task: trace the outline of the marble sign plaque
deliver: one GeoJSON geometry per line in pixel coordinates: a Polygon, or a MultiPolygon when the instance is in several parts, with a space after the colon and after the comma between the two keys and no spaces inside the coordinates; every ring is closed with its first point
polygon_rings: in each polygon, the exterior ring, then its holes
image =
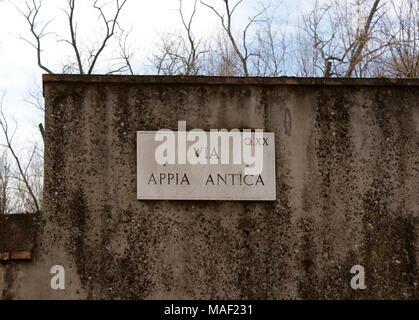
{"type": "Polygon", "coordinates": [[[231,200],[254,201],[271,201],[276,200],[275,153],[274,133],[262,132],[259,136],[253,132],[250,136],[240,132],[220,132],[218,137],[217,144],[210,144],[210,132],[202,132],[201,137],[206,136],[207,146],[195,144],[196,140],[189,141],[186,137],[189,132],[171,132],[173,137],[156,142],[156,131],[137,131],[137,198],[141,200],[231,200]],[[250,157],[245,160],[244,151],[245,145],[252,149],[253,163],[250,157]],[[156,160],[162,155],[167,157],[168,161],[156,160]],[[241,140],[241,149],[233,144],[241,140]],[[162,152],[166,147],[174,144],[174,149],[166,148],[167,152],[162,152]],[[249,168],[261,168],[249,174],[249,168]],[[233,156],[242,153],[241,161],[233,156]],[[256,158],[257,150],[264,155],[256,158]],[[224,137],[229,143],[221,145],[224,137]],[[229,150],[228,155],[222,153],[223,150],[229,150]],[[197,164],[198,158],[202,160],[197,164]]]}

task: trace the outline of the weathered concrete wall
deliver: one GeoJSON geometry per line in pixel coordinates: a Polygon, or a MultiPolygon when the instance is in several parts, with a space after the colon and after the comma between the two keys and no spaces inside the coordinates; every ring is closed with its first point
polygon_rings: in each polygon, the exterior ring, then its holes
{"type": "MultiPolygon", "coordinates": [[[[36,230],[39,229],[39,215],[35,214],[14,214],[10,215],[0,215],[0,299],[12,299],[16,297],[16,289],[20,286],[19,270],[24,270],[24,266],[31,257],[34,244],[34,238],[36,234],[36,230]]],[[[33,270],[32,267],[37,268],[35,264],[28,270],[33,270]]]]}
{"type": "Polygon", "coordinates": [[[39,215],[31,214],[10,214],[5,215],[0,215],[0,261],[15,260],[30,260],[33,248],[35,232],[37,228],[37,223],[39,219],[39,215]]]}
{"type": "Polygon", "coordinates": [[[8,262],[0,265],[0,298],[131,298],[146,299],[163,298],[254,299],[307,299],[418,298],[418,178],[419,80],[411,80],[253,79],[163,77],[44,76],[44,92],[46,100],[45,174],[44,211],[32,262],[8,262]],[[195,128],[261,128],[276,134],[277,202],[185,201],[137,201],[136,196],[136,130],[177,129],[177,120],[187,120],[188,129],[195,128]],[[66,269],[66,289],[55,291],[50,288],[50,267],[61,264],[66,269]],[[358,263],[366,269],[366,290],[352,290],[350,268],[358,263]],[[8,280],[6,268],[13,268],[13,278],[8,280]]]}

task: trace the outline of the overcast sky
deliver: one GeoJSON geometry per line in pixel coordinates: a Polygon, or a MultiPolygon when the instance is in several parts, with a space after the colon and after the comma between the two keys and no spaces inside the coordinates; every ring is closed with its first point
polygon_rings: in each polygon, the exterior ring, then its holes
{"type": "MultiPolygon", "coordinates": [[[[37,67],[35,50],[21,38],[32,40],[28,29],[28,25],[15,7],[22,7],[24,0],[0,0],[0,90],[6,91],[3,107],[6,114],[11,118],[16,120],[18,124],[16,143],[21,143],[29,144],[34,141],[39,141],[40,137],[37,124],[43,121],[43,114],[25,102],[30,92],[41,86],[41,77],[42,71],[37,67]]],[[[124,29],[132,31],[130,36],[135,48],[134,64],[136,73],[140,74],[151,72],[147,68],[147,59],[152,51],[154,45],[158,40],[158,34],[179,29],[178,0],[129,0],[120,18],[121,25],[124,29]]],[[[47,31],[54,32],[45,39],[44,48],[44,63],[55,72],[59,73],[61,64],[72,54],[71,48],[63,42],[57,42],[60,38],[68,35],[62,10],[66,5],[66,0],[44,0],[43,8],[41,12],[41,20],[46,21],[54,18],[47,31]]],[[[99,41],[100,29],[94,28],[98,23],[96,12],[89,10],[90,0],[79,1],[77,9],[79,41],[80,45],[89,44],[99,41]]],[[[278,8],[276,12],[283,22],[292,27],[296,25],[296,17],[301,11],[312,7],[314,0],[271,0],[272,5],[278,8]]],[[[209,9],[199,6],[194,24],[194,29],[198,36],[213,33],[218,23],[215,16],[209,9]]],[[[236,25],[244,24],[250,15],[261,6],[261,0],[245,0],[236,14],[236,25]]],[[[184,6],[186,12],[192,8],[193,0],[183,0],[184,6]]],[[[103,72],[109,66],[102,62],[98,71],[103,72]]],[[[108,50],[107,55],[113,55],[108,50]]],[[[208,0],[209,3],[215,0],[208,0]]]]}

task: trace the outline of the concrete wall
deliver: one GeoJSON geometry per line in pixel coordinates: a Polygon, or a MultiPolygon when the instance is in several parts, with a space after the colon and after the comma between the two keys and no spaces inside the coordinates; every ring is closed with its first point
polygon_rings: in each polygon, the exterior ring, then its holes
{"type": "Polygon", "coordinates": [[[30,260],[33,248],[35,232],[37,229],[37,223],[39,220],[39,215],[35,214],[4,214],[0,216],[0,261],[17,260],[30,260]]]}
{"type": "Polygon", "coordinates": [[[246,299],[344,299],[381,298],[418,299],[418,183],[419,80],[351,80],[283,78],[270,79],[101,76],[88,77],[49,75],[44,77],[44,92],[46,100],[45,174],[44,210],[31,262],[11,261],[0,263],[0,298],[124,298],[147,299],[163,298],[246,299]],[[136,199],[136,130],[177,129],[177,120],[187,120],[188,129],[235,128],[261,128],[275,133],[276,151],[277,202],[187,201],[140,201],[136,199]],[[50,267],[61,264],[66,270],[66,289],[55,291],[50,288],[50,267]],[[367,290],[355,290],[350,287],[351,267],[357,264],[365,266],[367,290]]]}

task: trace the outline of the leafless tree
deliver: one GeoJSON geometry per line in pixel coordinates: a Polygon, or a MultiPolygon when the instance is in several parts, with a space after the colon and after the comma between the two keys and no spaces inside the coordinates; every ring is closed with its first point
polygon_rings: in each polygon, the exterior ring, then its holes
{"type": "Polygon", "coordinates": [[[230,3],[230,0],[222,0],[223,4],[223,9],[218,9],[213,5],[208,3],[201,0],[202,4],[212,10],[218,17],[220,19],[221,25],[227,36],[232,46],[232,47],[240,62],[242,67],[242,72],[244,76],[250,76],[249,65],[249,58],[255,54],[255,53],[250,50],[249,45],[248,33],[251,26],[259,22],[264,20],[261,18],[267,9],[266,6],[252,17],[249,17],[248,22],[241,33],[241,42],[234,36],[233,25],[233,16],[236,10],[244,0],[239,0],[233,4],[230,3]]]}
{"type": "Polygon", "coordinates": [[[182,26],[184,32],[167,33],[161,34],[159,43],[157,46],[157,52],[152,56],[151,61],[152,65],[158,74],[175,75],[173,74],[196,75],[201,72],[202,62],[203,55],[209,52],[202,40],[203,39],[197,40],[194,34],[192,25],[197,11],[197,0],[194,0],[191,14],[187,17],[186,17],[183,6],[183,1],[179,0],[178,12],[182,26]]]}
{"type": "MultiPolygon", "coordinates": [[[[312,40],[308,37],[302,32],[297,32],[294,37],[294,58],[292,62],[297,76],[302,77],[312,77],[317,76],[319,69],[318,67],[319,55],[318,51],[313,49],[312,40]]],[[[298,29],[300,30],[304,30],[299,24],[298,29]]]]}
{"type": "Polygon", "coordinates": [[[326,77],[331,76],[350,77],[354,76],[361,77],[365,75],[366,69],[371,62],[376,61],[387,49],[390,44],[382,39],[378,25],[386,11],[382,10],[381,0],[373,0],[372,2],[367,0],[357,0],[353,3],[334,0],[320,6],[317,1],[311,12],[303,17],[303,29],[317,54],[311,55],[315,58],[314,67],[321,71],[321,75],[326,77]]]}
{"type": "Polygon", "coordinates": [[[260,10],[249,20],[237,38],[233,30],[233,15],[243,0],[237,2],[232,6],[228,0],[221,0],[223,6],[221,10],[205,2],[200,1],[201,5],[211,9],[219,17],[221,24],[221,31],[210,37],[197,40],[194,34],[193,23],[197,9],[198,1],[194,0],[191,14],[187,17],[183,9],[183,1],[179,0],[178,12],[183,31],[166,33],[161,34],[157,50],[150,60],[154,69],[159,74],[171,75],[176,74],[190,75],[231,76],[247,76],[251,74],[262,75],[279,75],[280,64],[283,60],[283,46],[279,47],[278,32],[273,30],[272,19],[265,15],[267,6],[260,10]],[[254,32],[250,30],[253,25],[266,25],[254,32]]]}
{"type": "Polygon", "coordinates": [[[282,74],[305,76],[365,77],[378,76],[417,77],[418,71],[418,24],[417,19],[418,3],[413,0],[330,0],[321,4],[317,2],[309,13],[303,15],[298,28],[299,32],[287,34],[287,24],[279,23],[273,6],[265,6],[249,19],[246,25],[240,30],[234,19],[245,0],[200,0],[201,4],[212,11],[220,22],[222,34],[218,33],[204,41],[199,41],[202,52],[198,60],[194,54],[197,52],[191,24],[196,8],[196,0],[190,21],[184,17],[181,1],[179,11],[184,32],[163,33],[157,52],[152,57],[153,65],[158,74],[193,74],[239,76],[278,76],[282,74]]]}
{"type": "Polygon", "coordinates": [[[210,76],[238,76],[242,75],[242,71],[241,64],[232,46],[230,41],[224,32],[218,33],[210,40],[212,40],[207,50],[207,54],[205,54],[204,59],[202,66],[203,74],[210,76]]]}
{"type": "MultiPolygon", "coordinates": [[[[17,171],[12,177],[16,180],[15,189],[18,193],[18,199],[20,199],[22,204],[31,212],[41,212],[41,207],[39,199],[39,195],[35,189],[40,186],[34,183],[33,178],[30,173],[34,159],[39,155],[37,145],[34,145],[27,158],[26,164],[24,164],[18,154],[13,141],[17,128],[17,124],[12,129],[3,111],[3,107],[4,92],[0,98],[0,126],[4,139],[2,146],[9,151],[16,165],[17,171]]],[[[7,167],[10,173],[10,166],[7,167]]]]}
{"type": "Polygon", "coordinates": [[[160,35],[160,40],[155,53],[154,53],[150,59],[152,66],[156,71],[157,74],[170,75],[182,74],[184,70],[183,67],[182,60],[186,58],[184,56],[184,52],[182,49],[182,44],[183,38],[179,34],[171,33],[164,33],[160,35]]]}
{"type": "Polygon", "coordinates": [[[381,75],[387,75],[393,77],[419,78],[419,2],[416,0],[404,0],[396,1],[392,0],[390,3],[389,13],[386,17],[383,29],[384,34],[383,37],[389,38],[390,45],[389,50],[386,55],[382,60],[383,67],[381,71],[381,75]]]}
{"type": "Polygon", "coordinates": [[[118,69],[113,68],[113,70],[117,70],[117,72],[122,73],[128,71],[130,75],[134,75],[134,71],[131,60],[134,54],[133,50],[128,41],[131,31],[127,31],[129,32],[121,32],[118,36],[118,44],[120,52],[120,56],[115,58],[115,59],[121,61],[122,59],[122,64],[118,64],[120,65],[118,69]]]}
{"type": "Polygon", "coordinates": [[[374,21],[374,17],[378,15],[379,9],[380,0],[374,0],[370,10],[366,19],[362,25],[362,26],[358,24],[355,39],[348,48],[352,48],[348,51],[353,54],[349,55],[349,64],[344,76],[349,77],[354,73],[356,66],[360,64],[363,59],[367,59],[376,52],[378,52],[385,46],[372,49],[373,50],[364,51],[373,34],[374,26],[379,20],[382,16],[380,14],[379,18],[374,21]]]}
{"type": "Polygon", "coordinates": [[[264,22],[256,32],[256,38],[253,51],[254,57],[252,64],[255,76],[268,76],[275,77],[286,73],[286,57],[288,45],[287,40],[287,25],[281,29],[275,28],[274,21],[275,11],[271,11],[264,19],[264,22]]]}
{"type": "MultiPolygon", "coordinates": [[[[105,31],[97,47],[88,48],[84,54],[78,41],[78,33],[76,19],[77,0],[66,0],[67,6],[64,10],[67,20],[69,34],[69,38],[62,37],[58,40],[67,43],[72,49],[74,56],[74,60],[68,63],[63,64],[62,73],[93,74],[99,59],[105,50],[110,40],[115,37],[121,32],[119,22],[120,15],[127,1],[128,0],[116,0],[111,2],[105,3],[99,0],[95,0],[91,3],[93,8],[97,13],[99,18],[105,31]],[[116,5],[110,17],[105,11],[105,6],[112,4],[116,5]]],[[[43,0],[26,0],[24,8],[17,7],[18,10],[25,19],[29,27],[33,40],[20,37],[25,41],[31,45],[36,51],[38,66],[44,71],[48,73],[53,73],[52,69],[45,63],[42,56],[45,50],[42,45],[42,40],[53,32],[47,32],[49,24],[55,19],[53,18],[45,22],[39,20],[40,13],[43,7],[43,0]]],[[[111,70],[110,73],[116,72],[111,70]]]]}
{"type": "Polygon", "coordinates": [[[197,74],[199,70],[198,59],[203,52],[199,50],[200,42],[195,40],[195,37],[192,30],[192,23],[196,12],[197,4],[197,0],[194,0],[193,10],[188,20],[185,20],[185,17],[182,6],[182,0],[179,0],[179,16],[180,14],[182,24],[186,32],[188,45],[185,49],[186,53],[187,53],[186,58],[187,59],[183,58],[184,70],[185,75],[197,74]]]}
{"type": "Polygon", "coordinates": [[[7,149],[1,147],[0,154],[0,214],[6,214],[11,213],[11,198],[9,194],[11,175],[11,167],[10,162],[8,158],[7,149]]]}
{"type": "Polygon", "coordinates": [[[45,111],[44,108],[44,98],[42,93],[42,89],[36,82],[31,90],[30,90],[27,98],[25,98],[25,102],[32,106],[43,113],[45,111]]]}

